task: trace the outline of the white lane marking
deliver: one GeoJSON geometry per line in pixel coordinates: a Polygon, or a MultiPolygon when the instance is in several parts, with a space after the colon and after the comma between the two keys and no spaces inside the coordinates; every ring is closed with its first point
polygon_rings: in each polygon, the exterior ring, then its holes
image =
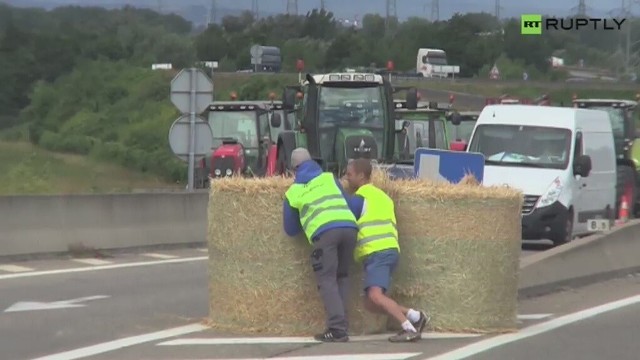
{"type": "Polygon", "coordinates": [[[79,258],[75,259],[72,259],[73,261],[81,263],[90,265],[97,266],[112,264],[113,262],[105,260],[90,258],[79,258]]]}
{"type": "Polygon", "coordinates": [[[554,314],[521,314],[523,315],[518,315],[517,319],[520,320],[538,320],[547,318],[552,316],[554,314]]]}
{"type": "MultiPolygon", "coordinates": [[[[228,338],[188,338],[171,340],[157,344],[157,346],[171,346],[194,345],[241,345],[264,344],[294,344],[321,343],[310,337],[237,337],[235,338],[232,337],[228,338]]],[[[445,333],[423,333],[422,339],[444,339],[469,338],[483,336],[480,334],[445,333]]],[[[359,342],[387,340],[389,336],[394,334],[385,334],[358,336],[350,336],[350,342],[359,342]]]]}
{"type": "Polygon", "coordinates": [[[421,353],[392,353],[382,354],[378,353],[372,354],[365,354],[362,353],[358,354],[330,355],[308,356],[286,357],[258,358],[236,359],[217,359],[220,360],[404,360],[423,354],[421,353]]]}
{"type": "Polygon", "coordinates": [[[558,328],[612,311],[640,303],[640,295],[637,295],[573,313],[521,329],[518,333],[508,334],[498,336],[477,342],[437,356],[424,359],[422,360],[458,360],[465,359],[503,345],[521,340],[554,330],[558,328]]]}
{"type": "Polygon", "coordinates": [[[139,335],[93,345],[86,347],[41,357],[33,360],[73,360],[109,352],[131,346],[164,339],[177,336],[180,336],[208,329],[208,327],[200,324],[192,324],[184,326],[173,328],[156,332],[139,335]]]}
{"type": "Polygon", "coordinates": [[[31,271],[35,270],[32,268],[22,266],[7,264],[9,265],[0,265],[0,271],[3,271],[15,273],[31,271]]]}
{"type": "Polygon", "coordinates": [[[142,256],[160,259],[171,259],[178,258],[178,256],[165,254],[153,253],[144,253],[146,254],[142,254],[142,256]]]}
{"type": "Polygon", "coordinates": [[[4,280],[25,277],[30,277],[52,275],[71,273],[93,271],[118,269],[122,268],[137,267],[160,265],[165,264],[184,263],[208,260],[209,256],[203,256],[199,257],[195,257],[172,259],[152,261],[127,263],[121,264],[116,264],[100,266],[83,267],[79,268],[63,269],[43,271],[39,271],[11,274],[0,275],[0,280],[4,280]]]}
{"type": "Polygon", "coordinates": [[[201,248],[203,249],[198,249],[198,251],[206,253],[208,253],[208,248],[201,248]]]}

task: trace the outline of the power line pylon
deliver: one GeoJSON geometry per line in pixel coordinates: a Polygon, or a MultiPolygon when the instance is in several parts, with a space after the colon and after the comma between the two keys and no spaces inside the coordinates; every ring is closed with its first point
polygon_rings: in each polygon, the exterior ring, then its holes
{"type": "Polygon", "coordinates": [[[296,0],[287,0],[287,6],[286,11],[288,15],[298,15],[298,1],[296,0]]]}

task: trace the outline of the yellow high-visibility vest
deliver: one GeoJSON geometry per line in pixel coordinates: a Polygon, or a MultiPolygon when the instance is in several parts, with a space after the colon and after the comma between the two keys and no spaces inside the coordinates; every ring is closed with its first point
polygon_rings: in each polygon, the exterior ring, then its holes
{"type": "Polygon", "coordinates": [[[342,193],[336,184],[333,173],[324,172],[306,184],[294,184],[286,191],[285,195],[291,207],[298,210],[301,224],[309,242],[312,243],[312,239],[316,231],[321,227],[331,222],[351,222],[356,223],[356,219],[354,215],[351,211],[342,193]]]}
{"type": "Polygon", "coordinates": [[[383,191],[371,184],[366,184],[358,189],[356,195],[362,196],[366,203],[365,211],[357,221],[359,229],[356,248],[354,254],[355,260],[359,262],[369,255],[373,253],[385,250],[394,249],[400,250],[393,200],[383,191]]]}

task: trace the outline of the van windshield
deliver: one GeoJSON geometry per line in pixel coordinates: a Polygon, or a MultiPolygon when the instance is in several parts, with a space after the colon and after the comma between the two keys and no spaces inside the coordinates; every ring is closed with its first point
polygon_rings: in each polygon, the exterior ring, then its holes
{"type": "Polygon", "coordinates": [[[509,125],[479,125],[476,129],[468,151],[483,153],[487,165],[546,168],[555,169],[566,169],[568,165],[571,146],[571,131],[567,129],[548,127],[509,125]]]}

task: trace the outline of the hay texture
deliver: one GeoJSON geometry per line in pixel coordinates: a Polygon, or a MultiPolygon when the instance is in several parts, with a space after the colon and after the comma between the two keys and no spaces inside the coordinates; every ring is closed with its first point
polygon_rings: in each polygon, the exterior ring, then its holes
{"type": "MultiPolygon", "coordinates": [[[[402,258],[393,279],[391,294],[400,304],[428,311],[432,317],[432,325],[436,330],[462,332],[507,332],[516,328],[518,268],[521,242],[521,217],[522,193],[509,188],[480,186],[472,179],[466,179],[459,185],[434,183],[418,180],[391,181],[381,172],[377,172],[373,181],[395,200],[402,258]]],[[[304,237],[290,238],[283,233],[281,211],[284,194],[293,180],[278,177],[262,179],[235,178],[212,181],[208,213],[209,221],[210,287],[210,323],[215,327],[239,334],[258,333],[273,335],[308,335],[324,329],[324,310],[315,284],[309,259],[311,248],[304,237]]],[[[351,274],[350,331],[351,335],[378,333],[387,330],[387,317],[372,315],[364,310],[361,303],[362,267],[354,264],[351,274]]]]}

